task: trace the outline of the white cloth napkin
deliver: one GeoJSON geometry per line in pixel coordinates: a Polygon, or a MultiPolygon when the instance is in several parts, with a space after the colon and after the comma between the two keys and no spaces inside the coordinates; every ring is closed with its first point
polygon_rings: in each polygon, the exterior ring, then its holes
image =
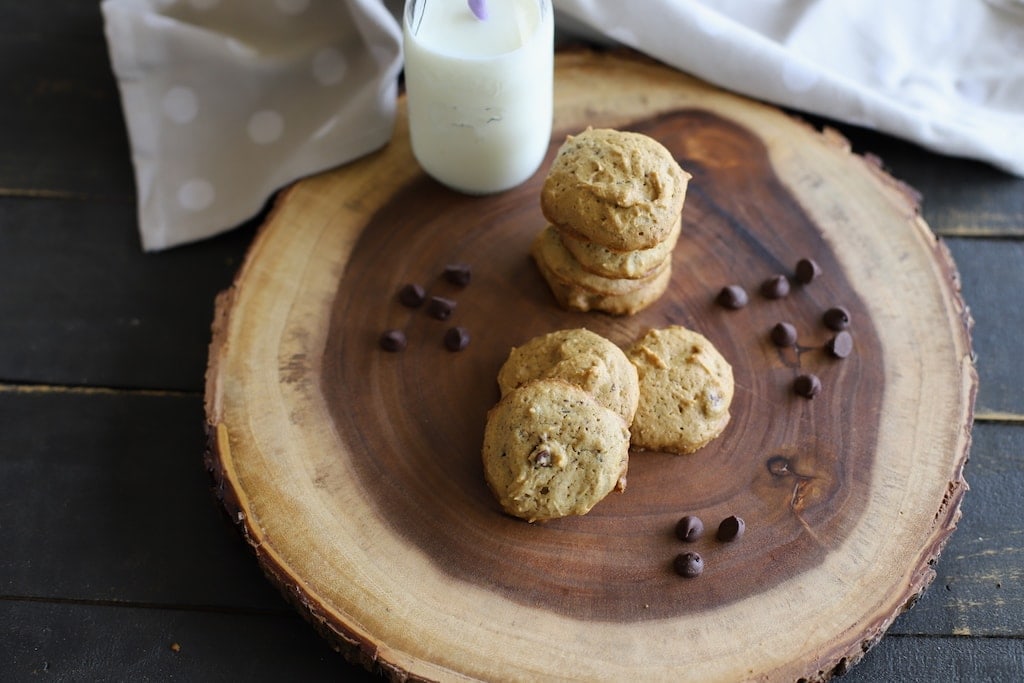
{"type": "MultiPolygon", "coordinates": [[[[112,65],[119,84],[135,165],[140,233],[145,250],[160,249],[206,237],[231,228],[257,213],[274,191],[298,178],[354,159],[385,144],[393,131],[397,75],[401,67],[400,0],[126,0],[102,1],[112,65]]],[[[881,130],[939,152],[982,160],[1024,176],[1024,0],[666,0],[554,0],[557,29],[621,43],[720,86],[762,100],[881,130]]]]}
{"type": "Polygon", "coordinates": [[[1024,176],[1024,0],[696,0],[633,0],[625,3],[602,0],[553,0],[559,11],[583,27],[652,56],[717,85],[762,100],[872,128],[913,141],[933,151],[985,160],[1010,172],[1024,176]]]}
{"type": "Polygon", "coordinates": [[[133,154],[140,230],[144,249],[156,250],[217,234],[257,214],[274,191],[294,180],[367,154],[386,143],[393,132],[398,73],[401,67],[401,31],[390,11],[377,0],[105,0],[102,5],[112,66],[118,81],[133,154]]]}

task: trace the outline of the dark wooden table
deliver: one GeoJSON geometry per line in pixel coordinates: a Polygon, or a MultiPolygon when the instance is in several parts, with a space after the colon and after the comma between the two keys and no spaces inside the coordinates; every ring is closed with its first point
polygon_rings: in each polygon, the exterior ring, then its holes
{"type": "MultiPolygon", "coordinates": [[[[247,548],[214,501],[203,465],[203,380],[214,295],[229,284],[259,223],[258,218],[222,237],[157,255],[139,250],[129,150],[115,82],[110,71],[97,3],[68,0],[35,3],[1,0],[0,5],[0,573],[0,680],[375,680],[331,651],[263,578],[247,548]]],[[[952,249],[976,323],[974,341],[981,381],[962,522],[936,565],[937,579],[915,607],[896,621],[882,641],[843,679],[853,681],[1024,680],[1024,408],[1024,182],[976,162],[943,157],[876,133],[839,125],[858,151],[879,155],[891,173],[921,191],[923,216],[952,249]]]]}

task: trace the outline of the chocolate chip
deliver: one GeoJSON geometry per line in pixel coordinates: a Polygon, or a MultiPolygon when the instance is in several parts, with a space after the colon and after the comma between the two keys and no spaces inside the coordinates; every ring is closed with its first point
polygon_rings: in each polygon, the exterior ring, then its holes
{"type": "Polygon", "coordinates": [[[465,287],[470,283],[471,277],[471,269],[469,265],[465,264],[449,264],[444,268],[443,277],[449,282],[460,287],[465,287]]]}
{"type": "Polygon", "coordinates": [[[462,327],[452,327],[445,333],[444,340],[444,344],[447,349],[454,352],[463,350],[467,347],[470,341],[469,331],[462,327]]]}
{"type": "Polygon", "coordinates": [[[788,278],[782,274],[773,276],[762,283],[760,290],[763,296],[770,299],[779,299],[788,295],[790,290],[790,286],[788,278]]]}
{"type": "Polygon", "coordinates": [[[796,265],[795,274],[795,278],[798,283],[806,285],[810,283],[821,274],[821,267],[812,259],[805,258],[799,260],[796,265]]]}
{"type": "Polygon", "coordinates": [[[541,449],[534,452],[532,459],[535,467],[550,467],[552,462],[551,453],[545,449],[541,449]]]}
{"type": "Polygon", "coordinates": [[[384,331],[379,339],[379,344],[382,349],[391,352],[396,352],[404,350],[407,345],[406,335],[401,330],[395,329],[384,331]]]}
{"type": "Polygon", "coordinates": [[[797,333],[795,327],[791,324],[787,322],[779,322],[772,329],[770,335],[772,341],[776,346],[783,347],[789,347],[795,345],[797,338],[797,333]]]}
{"type": "Polygon", "coordinates": [[[730,542],[740,539],[745,534],[745,523],[743,519],[734,515],[722,520],[719,526],[716,537],[719,541],[730,542]]]}
{"type": "Polygon", "coordinates": [[[401,304],[410,308],[417,308],[424,303],[426,296],[424,288],[416,283],[410,283],[403,286],[399,292],[398,298],[401,304]]]}
{"type": "Polygon", "coordinates": [[[793,386],[794,392],[802,397],[810,399],[817,395],[822,389],[821,381],[816,375],[807,373],[799,376],[795,379],[793,386]]]}
{"type": "Polygon", "coordinates": [[[704,533],[704,526],[702,521],[696,516],[687,515],[681,518],[676,524],[675,531],[676,537],[685,542],[692,542],[696,541],[702,537],[704,533]]]}
{"type": "Polygon", "coordinates": [[[694,578],[699,576],[703,573],[704,567],[704,563],[703,558],[697,553],[693,552],[681,553],[674,559],[673,566],[676,573],[685,578],[694,578]]]}
{"type": "Polygon", "coordinates": [[[828,328],[838,332],[846,329],[850,326],[850,315],[847,309],[840,307],[834,307],[827,310],[823,315],[823,322],[828,328]]]}
{"type": "Polygon", "coordinates": [[[833,356],[837,358],[846,358],[852,353],[853,347],[853,342],[852,335],[847,331],[840,331],[831,339],[826,343],[826,350],[833,356]]]}
{"type": "Polygon", "coordinates": [[[739,309],[747,305],[749,299],[745,290],[741,287],[737,285],[730,285],[723,288],[717,296],[716,301],[720,306],[731,309],[739,309]]]}
{"type": "Polygon", "coordinates": [[[430,316],[440,320],[445,320],[450,317],[456,306],[456,302],[452,300],[442,297],[434,296],[430,298],[427,308],[427,311],[430,316]]]}

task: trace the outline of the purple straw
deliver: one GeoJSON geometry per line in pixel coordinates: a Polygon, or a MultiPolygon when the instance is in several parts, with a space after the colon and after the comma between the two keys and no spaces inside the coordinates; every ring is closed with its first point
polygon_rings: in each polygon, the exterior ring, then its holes
{"type": "Polygon", "coordinates": [[[488,18],[488,12],[486,0],[468,0],[468,6],[478,20],[483,21],[488,18]]]}

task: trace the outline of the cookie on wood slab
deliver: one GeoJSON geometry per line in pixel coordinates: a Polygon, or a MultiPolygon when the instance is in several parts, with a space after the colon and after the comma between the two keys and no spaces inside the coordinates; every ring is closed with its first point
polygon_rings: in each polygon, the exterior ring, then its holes
{"type": "Polygon", "coordinates": [[[639,388],[636,369],[619,347],[605,337],[584,328],[575,328],[556,331],[535,337],[520,346],[513,348],[499,371],[497,379],[502,396],[531,381],[539,379],[561,379],[581,387],[597,399],[599,403],[619,414],[629,425],[632,421],[639,401],[639,388]]]}
{"type": "Polygon", "coordinates": [[[482,450],[485,480],[506,513],[531,522],[585,514],[615,489],[623,487],[628,464],[630,436],[628,426],[619,414],[601,405],[584,389],[557,378],[530,382],[508,393],[488,413],[482,450]]]}
{"type": "Polygon", "coordinates": [[[699,333],[681,326],[672,326],[662,329],[652,329],[626,352],[637,369],[640,386],[640,400],[631,430],[632,446],[638,449],[684,454],[695,452],[721,434],[731,419],[729,410],[734,391],[734,380],[731,366],[708,339],[699,333]]]}
{"type": "Polygon", "coordinates": [[[690,175],[683,170],[669,151],[655,139],[640,133],[607,129],[590,129],[566,138],[552,163],[541,192],[541,207],[546,219],[557,225],[568,226],[586,239],[613,250],[626,251],[652,248],[669,237],[681,213],[690,175]]]}

